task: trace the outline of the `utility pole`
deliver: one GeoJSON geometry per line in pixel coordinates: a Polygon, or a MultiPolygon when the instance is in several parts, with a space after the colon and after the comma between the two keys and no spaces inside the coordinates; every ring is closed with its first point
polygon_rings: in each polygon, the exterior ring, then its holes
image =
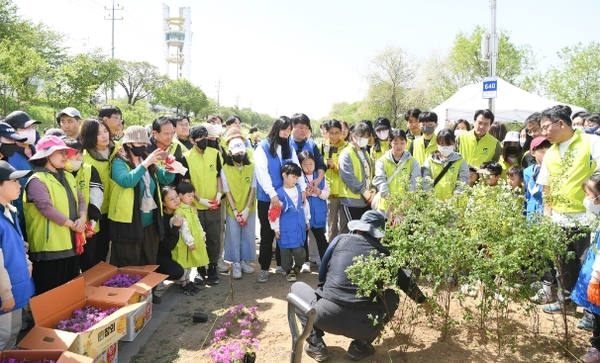
{"type": "MultiPolygon", "coordinates": [[[[115,16],[115,10],[119,11],[125,9],[121,6],[115,9],[115,1],[113,0],[112,3],[112,7],[110,8],[105,7],[105,10],[111,10],[112,12],[110,19],[106,17],[103,19],[107,20],[111,20],[112,24],[112,35],[111,56],[113,60],[114,58],[114,52],[115,48],[114,41],[114,35],[115,33],[114,28],[114,24],[115,20],[123,20],[123,17],[116,19],[115,16]]],[[[114,82],[112,86],[111,98],[114,99],[114,82]]]]}
{"type": "MultiPolygon", "coordinates": [[[[496,0],[490,0],[491,18],[490,27],[489,50],[490,57],[489,61],[489,65],[490,77],[496,76],[496,64],[498,56],[498,35],[496,32],[496,0]]],[[[491,98],[487,101],[489,102],[488,108],[493,112],[495,111],[495,98],[491,98]]]]}
{"type": "Polygon", "coordinates": [[[220,76],[218,80],[218,81],[215,87],[217,88],[217,108],[221,107],[220,106],[220,92],[221,84],[224,83],[220,80],[220,76]]]}
{"type": "Polygon", "coordinates": [[[238,93],[235,100],[236,109],[239,109],[239,102],[241,98],[240,97],[238,93]]]}

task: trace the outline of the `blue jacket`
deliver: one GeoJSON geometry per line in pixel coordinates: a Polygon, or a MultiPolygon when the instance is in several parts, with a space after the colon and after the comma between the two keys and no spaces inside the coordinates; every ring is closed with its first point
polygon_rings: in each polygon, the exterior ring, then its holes
{"type": "Polygon", "coordinates": [[[306,239],[306,222],[305,215],[302,204],[301,190],[299,185],[296,185],[298,193],[298,202],[296,206],[294,206],[290,197],[285,192],[283,187],[280,187],[276,190],[283,207],[280,217],[279,225],[280,233],[280,238],[276,241],[281,249],[291,249],[303,246],[306,239]]]}
{"type": "Polygon", "coordinates": [[[523,174],[524,178],[526,211],[528,218],[531,218],[532,214],[536,213],[543,214],[544,207],[542,197],[543,186],[538,184],[533,178],[534,168],[538,165],[531,165],[524,170],[523,174]]]}
{"type": "MultiPolygon", "coordinates": [[[[15,222],[14,224],[4,215],[5,207],[0,204],[0,247],[2,251],[4,259],[4,268],[8,273],[12,287],[12,293],[15,300],[15,306],[13,310],[17,310],[26,306],[33,295],[35,290],[33,280],[30,276],[23,238],[16,213],[11,211],[12,218],[15,222]]],[[[5,313],[0,311],[0,315],[5,313]]]]}
{"type": "MultiPolygon", "coordinates": [[[[590,247],[580,270],[577,282],[571,293],[571,298],[573,302],[591,311],[596,315],[600,315],[600,307],[588,301],[587,294],[587,288],[591,279],[592,269],[596,256],[596,252],[594,248],[590,247]]],[[[597,229],[594,244],[596,248],[600,248],[600,230],[597,229]]]]}
{"type": "Polygon", "coordinates": [[[289,137],[289,143],[297,155],[304,151],[310,151],[313,155],[315,159],[315,170],[321,170],[326,171],[327,167],[325,164],[324,159],[320,151],[318,146],[312,139],[308,139],[301,142],[294,141],[292,137],[289,137]]]}
{"type": "MultiPolygon", "coordinates": [[[[33,170],[33,166],[29,163],[28,158],[24,153],[24,149],[20,147],[18,151],[12,156],[8,158],[7,162],[17,170],[33,170]]],[[[23,233],[25,239],[27,240],[26,236],[25,221],[23,206],[23,195],[28,178],[21,178],[19,181],[22,187],[19,198],[11,203],[17,208],[20,226],[23,233]]],[[[35,147],[31,146],[33,154],[35,152],[35,147]]]]}
{"type": "MultiPolygon", "coordinates": [[[[270,143],[270,139],[265,139],[259,143],[258,147],[261,147],[266,155],[268,162],[268,172],[270,176],[272,183],[273,187],[276,191],[283,186],[283,181],[281,173],[281,167],[287,162],[293,162],[292,158],[281,160],[277,154],[274,158],[271,154],[269,150],[270,143]]],[[[257,183],[257,200],[264,202],[270,202],[270,198],[264,191],[260,184],[261,183],[257,183]]]]}
{"type": "MultiPolygon", "coordinates": [[[[307,200],[309,204],[311,216],[310,223],[310,228],[325,228],[327,221],[327,201],[322,199],[317,196],[307,196],[307,200]]],[[[318,187],[322,190],[325,186],[326,180],[324,177],[318,187]]],[[[313,174],[313,180],[318,177],[316,170],[313,174]]]]}

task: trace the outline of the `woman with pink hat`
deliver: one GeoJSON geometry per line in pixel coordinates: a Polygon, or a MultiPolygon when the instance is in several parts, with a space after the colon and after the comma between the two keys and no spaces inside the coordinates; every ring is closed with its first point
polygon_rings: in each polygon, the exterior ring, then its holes
{"type": "Polygon", "coordinates": [[[84,232],[85,228],[87,209],[83,196],[77,187],[75,179],[71,174],[64,171],[65,164],[68,157],[74,155],[77,151],[66,146],[63,140],[55,136],[45,136],[38,141],[37,151],[29,160],[34,167],[34,173],[27,182],[23,199],[27,234],[29,241],[29,255],[33,265],[33,277],[36,288],[36,294],[40,294],[63,284],[79,275],[79,257],[76,251],[76,234],[84,232]]]}

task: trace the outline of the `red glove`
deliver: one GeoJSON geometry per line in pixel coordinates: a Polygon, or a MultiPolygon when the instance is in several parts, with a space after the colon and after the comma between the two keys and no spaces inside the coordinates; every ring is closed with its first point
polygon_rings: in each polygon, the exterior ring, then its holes
{"type": "Polygon", "coordinates": [[[86,222],[85,231],[85,237],[90,238],[96,234],[96,233],[94,230],[94,228],[91,221],[87,221],[89,222],[86,222]]]}
{"type": "Polygon", "coordinates": [[[215,210],[219,208],[219,202],[216,198],[213,200],[209,200],[209,204],[210,204],[209,210],[215,210]]]}
{"type": "Polygon", "coordinates": [[[171,164],[176,161],[175,157],[174,156],[169,154],[164,161],[165,169],[168,171],[173,171],[174,169],[172,165],[171,164]]]}
{"type": "Polygon", "coordinates": [[[268,217],[269,221],[273,222],[278,218],[280,217],[283,207],[284,206],[281,206],[277,207],[271,207],[268,212],[268,217]]]}
{"type": "Polygon", "coordinates": [[[242,226],[247,226],[247,221],[243,219],[243,215],[242,213],[238,213],[237,215],[239,223],[242,226]]]}
{"type": "Polygon", "coordinates": [[[76,233],[76,254],[81,255],[84,251],[83,245],[87,242],[86,241],[84,235],[81,233],[76,233]]]}
{"type": "Polygon", "coordinates": [[[588,301],[594,304],[595,305],[600,306],[600,283],[596,282],[590,282],[588,285],[587,291],[588,301]]]}

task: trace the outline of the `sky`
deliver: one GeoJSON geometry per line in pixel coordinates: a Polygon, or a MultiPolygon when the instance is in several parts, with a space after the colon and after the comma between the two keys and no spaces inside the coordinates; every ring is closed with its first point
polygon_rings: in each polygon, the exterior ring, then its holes
{"type": "MultiPolygon", "coordinates": [[[[360,101],[366,94],[368,86],[365,79],[370,61],[388,46],[401,47],[421,63],[434,52],[444,52],[450,49],[458,32],[471,32],[476,25],[490,26],[490,2],[486,0],[312,0],[294,1],[272,0],[190,0],[186,2],[167,0],[116,0],[115,5],[115,22],[115,57],[131,61],[147,61],[164,70],[163,2],[170,8],[171,16],[176,16],[180,6],[190,6],[193,36],[191,46],[191,81],[202,88],[206,94],[226,106],[250,107],[256,112],[279,116],[302,112],[315,119],[326,116],[334,103],[360,101]]],[[[600,0],[497,0],[497,27],[509,32],[514,44],[531,46],[542,70],[559,61],[556,54],[563,47],[600,40],[600,32],[586,14],[600,14],[600,0]]],[[[111,20],[112,0],[13,0],[23,18],[44,23],[54,30],[65,34],[70,52],[76,53],[99,47],[111,55],[111,20]]]]}

